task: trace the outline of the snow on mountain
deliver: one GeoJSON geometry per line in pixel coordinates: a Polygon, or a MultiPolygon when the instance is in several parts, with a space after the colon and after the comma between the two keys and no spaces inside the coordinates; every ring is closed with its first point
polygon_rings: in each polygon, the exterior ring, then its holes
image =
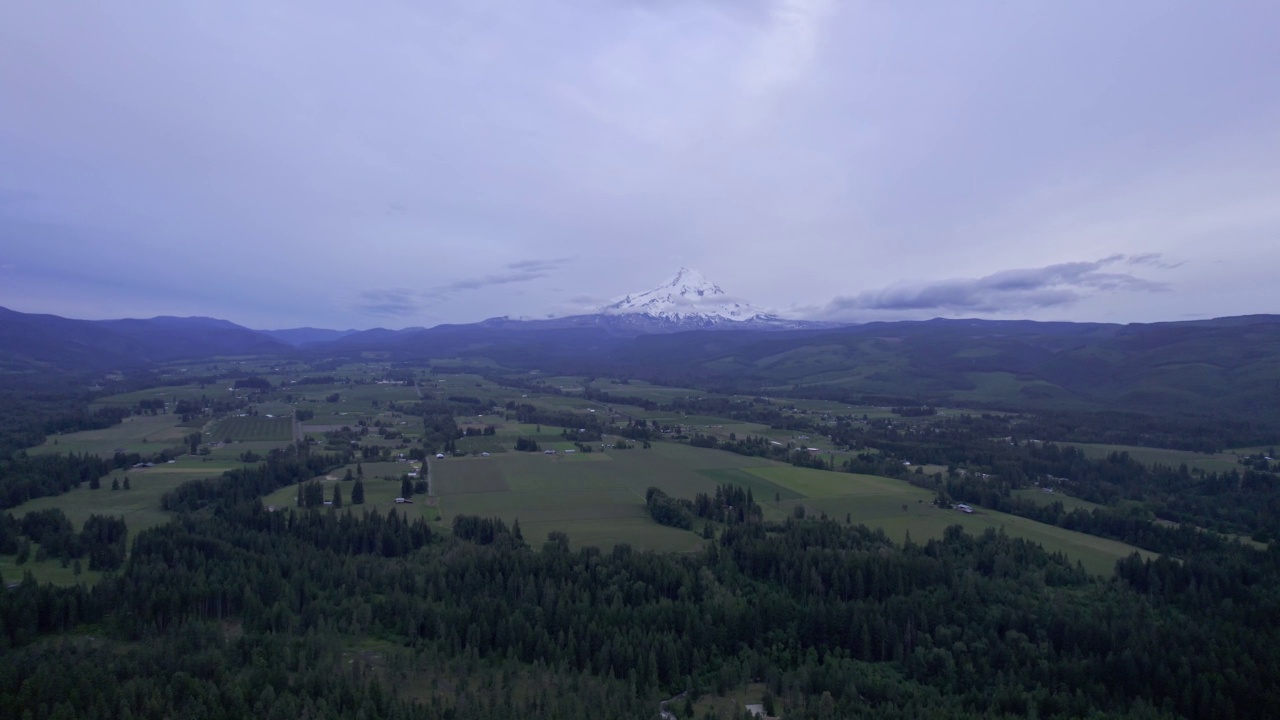
{"type": "Polygon", "coordinates": [[[776,322],[780,319],[749,303],[735,299],[695,270],[682,267],[671,280],[656,288],[642,293],[625,295],[597,311],[606,315],[641,315],[680,324],[714,325],[724,322],[754,322],[769,323],[776,322]]]}

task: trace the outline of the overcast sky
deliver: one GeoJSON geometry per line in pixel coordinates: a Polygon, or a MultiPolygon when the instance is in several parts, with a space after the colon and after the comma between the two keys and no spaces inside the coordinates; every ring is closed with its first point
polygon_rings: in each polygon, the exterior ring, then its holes
{"type": "Polygon", "coordinates": [[[0,3],[0,306],[84,318],[207,315],[255,327],[397,327],[588,311],[618,295],[652,288],[687,264],[739,297],[787,316],[855,320],[948,316],[1145,322],[1280,311],[1280,2],[1132,0],[909,2],[818,0],[584,0],[500,1],[70,0],[0,3]]]}

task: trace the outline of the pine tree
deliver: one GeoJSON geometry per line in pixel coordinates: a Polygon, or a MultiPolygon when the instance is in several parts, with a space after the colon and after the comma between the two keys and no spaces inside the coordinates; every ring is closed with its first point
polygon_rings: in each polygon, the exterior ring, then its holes
{"type": "Polygon", "coordinates": [[[332,504],[334,508],[341,508],[342,506],[341,484],[335,484],[332,500],[332,504]]]}
{"type": "Polygon", "coordinates": [[[413,494],[413,487],[411,481],[407,475],[402,475],[401,492],[401,497],[410,498],[413,494]]]}
{"type": "Polygon", "coordinates": [[[347,468],[345,473],[342,479],[344,481],[352,481],[354,478],[351,468],[347,468]]]}
{"type": "Polygon", "coordinates": [[[353,505],[365,504],[363,479],[356,480],[351,493],[351,500],[353,505]]]}
{"type": "Polygon", "coordinates": [[[120,483],[118,478],[113,478],[111,488],[111,490],[116,491],[120,490],[120,483]]]}
{"type": "Polygon", "coordinates": [[[131,490],[131,484],[130,479],[126,476],[123,482],[122,486],[124,490],[131,490]]]}
{"type": "MultiPolygon", "coordinates": [[[[364,475],[363,471],[362,464],[358,462],[357,464],[356,475],[358,479],[363,479],[364,475]]],[[[425,467],[425,461],[424,464],[425,467]]]]}

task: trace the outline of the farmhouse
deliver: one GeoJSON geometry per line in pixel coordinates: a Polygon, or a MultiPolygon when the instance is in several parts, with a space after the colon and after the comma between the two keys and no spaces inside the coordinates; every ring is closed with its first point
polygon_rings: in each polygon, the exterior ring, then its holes
{"type": "Polygon", "coordinates": [[[402,497],[398,497],[394,499],[396,504],[411,504],[413,503],[412,499],[402,497]]]}
{"type": "Polygon", "coordinates": [[[973,513],[974,511],[969,505],[961,503],[956,505],[955,508],[960,511],[966,513],[973,513]]]}

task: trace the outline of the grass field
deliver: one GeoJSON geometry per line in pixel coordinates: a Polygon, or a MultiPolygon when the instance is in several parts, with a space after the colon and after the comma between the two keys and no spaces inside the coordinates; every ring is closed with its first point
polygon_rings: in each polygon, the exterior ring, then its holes
{"type": "Polygon", "coordinates": [[[1037,488],[1026,488],[1012,491],[1013,496],[1030,500],[1042,506],[1050,505],[1060,501],[1068,512],[1078,509],[1089,511],[1104,507],[1098,504],[1059,493],[1046,493],[1037,488]]]}
{"type": "Polygon", "coordinates": [[[548,456],[541,453],[510,453],[489,458],[453,458],[432,463],[432,473],[444,520],[461,513],[504,517],[509,523],[519,518],[526,539],[536,545],[552,530],[567,532],[573,544],[609,547],[621,541],[645,549],[687,551],[701,546],[703,541],[694,533],[657,525],[647,516],[642,495],[651,484],[676,495],[691,497],[697,492],[713,492],[717,481],[680,460],[696,458],[706,467],[730,469],[746,457],[656,443],[653,450],[628,449],[586,454],[548,456]],[[711,457],[697,455],[710,452],[711,457]]]}
{"type": "MultiPolygon", "coordinates": [[[[315,479],[324,484],[325,500],[331,499],[334,485],[341,485],[344,505],[340,511],[367,512],[376,511],[384,515],[393,509],[408,517],[421,516],[432,522],[440,517],[432,499],[422,495],[414,495],[412,504],[398,504],[394,502],[401,492],[400,474],[409,470],[409,465],[401,463],[365,463],[364,468],[365,503],[361,505],[351,505],[351,493],[355,483],[341,480],[348,468],[356,474],[357,464],[350,464],[315,479]],[[390,468],[397,468],[398,472],[391,473],[390,468]]],[[[278,508],[292,508],[296,506],[297,485],[289,485],[263,497],[264,504],[278,508]]]]}
{"type": "Polygon", "coordinates": [[[1097,459],[1104,458],[1114,452],[1127,452],[1134,460],[1147,465],[1160,464],[1176,468],[1185,463],[1190,468],[1198,468],[1208,472],[1229,472],[1233,469],[1243,469],[1238,463],[1238,456],[1234,453],[1224,453],[1210,454],[1179,450],[1134,446],[1078,443],[1060,443],[1078,448],[1088,457],[1097,459]]]}
{"type": "MultiPolygon", "coordinates": [[[[82,572],[78,577],[74,573],[74,566],[62,567],[59,560],[53,559],[37,562],[33,559],[22,565],[16,565],[16,555],[0,556],[0,576],[5,584],[21,581],[28,571],[38,583],[50,582],[56,585],[69,586],[81,583],[91,586],[102,576],[101,572],[87,570],[87,559],[81,559],[82,572]]],[[[39,546],[32,543],[32,558],[39,546]]]]}
{"type": "Polygon", "coordinates": [[[1117,561],[1137,548],[980,508],[973,515],[932,507],[933,493],[894,479],[799,468],[750,457],[670,443],[655,443],[652,449],[598,452],[583,456],[547,456],[540,453],[511,453],[489,458],[452,458],[431,464],[443,521],[461,513],[504,517],[509,523],[519,517],[527,539],[536,543],[550,530],[564,530],[575,545],[626,542],[638,547],[658,549],[692,549],[702,544],[695,534],[657,526],[646,515],[642,495],[653,485],[674,496],[691,498],[697,493],[713,493],[717,484],[730,483],[750,488],[770,519],[781,519],[792,514],[796,505],[804,505],[808,513],[882,528],[898,541],[908,534],[919,541],[940,537],[947,526],[958,524],[975,534],[993,528],[1044,544],[1049,551],[1062,551],[1094,573],[1109,575],[1117,561]]]}
{"type": "Polygon", "coordinates": [[[1040,543],[1049,551],[1061,551],[1073,560],[1079,560],[1090,572],[1107,576],[1113,571],[1115,562],[1137,550],[1147,558],[1154,555],[1127,544],[1100,538],[977,507],[972,515],[931,505],[933,493],[894,479],[791,467],[770,468],[751,468],[745,471],[802,494],[804,498],[781,501],[779,508],[789,513],[798,505],[804,505],[807,514],[825,513],[833,519],[882,528],[893,538],[901,542],[909,532],[915,541],[941,537],[946,527],[959,524],[971,533],[978,534],[990,528],[1040,543]]]}
{"type": "MultiPolygon", "coordinates": [[[[29,512],[60,507],[78,532],[91,514],[119,516],[126,522],[130,544],[144,530],[169,522],[171,515],[161,509],[161,495],[188,480],[221,474],[226,468],[216,464],[176,463],[152,468],[119,470],[102,479],[102,488],[90,491],[87,483],[60,496],[38,498],[8,510],[18,519],[29,512]],[[128,490],[110,490],[113,479],[122,482],[127,477],[132,488],[128,490]]],[[[0,572],[8,582],[20,579],[24,571],[30,570],[36,579],[66,585],[78,582],[93,583],[101,574],[86,571],[78,577],[74,576],[71,568],[62,568],[56,558],[40,562],[31,561],[22,566],[14,565],[14,556],[0,556],[0,572]]]]}
{"type": "Polygon", "coordinates": [[[210,440],[219,441],[226,439],[238,441],[272,441],[287,442],[293,440],[293,417],[267,417],[263,415],[255,416],[236,416],[225,418],[214,425],[208,436],[210,440]]]}
{"type": "Polygon", "coordinates": [[[482,452],[499,453],[506,452],[507,448],[503,440],[498,436],[471,436],[460,439],[454,442],[458,450],[467,453],[478,453],[482,452]]]}
{"type": "Polygon", "coordinates": [[[181,445],[183,436],[192,432],[190,428],[179,427],[180,417],[169,414],[130,416],[121,423],[105,429],[76,432],[50,436],[45,443],[28,451],[35,454],[74,452],[95,454],[104,457],[111,457],[118,448],[129,452],[152,453],[171,446],[181,445]]]}

